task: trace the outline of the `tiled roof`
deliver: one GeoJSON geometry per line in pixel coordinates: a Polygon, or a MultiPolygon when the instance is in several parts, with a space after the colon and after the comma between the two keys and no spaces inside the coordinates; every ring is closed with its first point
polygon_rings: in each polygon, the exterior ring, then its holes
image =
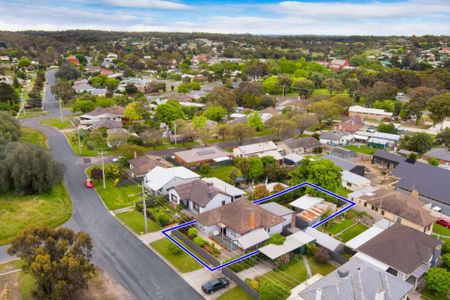
{"type": "Polygon", "coordinates": [[[260,227],[269,228],[284,222],[284,218],[276,215],[245,199],[242,199],[200,214],[194,218],[203,225],[210,226],[221,223],[232,229],[234,231],[240,234],[244,234],[260,227]]]}
{"type": "Polygon", "coordinates": [[[431,225],[436,219],[428,211],[423,208],[424,203],[419,200],[414,198],[411,196],[385,188],[381,188],[373,192],[369,195],[362,196],[361,199],[381,209],[385,210],[419,225],[425,227],[431,225]]]}
{"type": "Polygon", "coordinates": [[[157,166],[163,167],[164,168],[168,168],[173,167],[173,165],[162,158],[161,158],[157,156],[149,155],[145,155],[130,160],[129,163],[134,167],[128,172],[132,172],[135,176],[139,176],[144,175],[153,169],[157,166]]]}
{"type": "Polygon", "coordinates": [[[208,183],[202,180],[198,179],[193,181],[175,186],[174,188],[180,197],[181,200],[189,200],[197,204],[202,207],[204,207],[218,194],[223,192],[214,187],[212,183],[208,183]]]}
{"type": "Polygon", "coordinates": [[[431,258],[435,249],[442,243],[439,239],[433,237],[412,228],[398,224],[395,224],[389,228],[358,248],[358,250],[365,254],[406,274],[410,274],[418,268],[423,263],[427,264],[431,258]]]}
{"type": "Polygon", "coordinates": [[[304,138],[294,139],[294,138],[283,141],[283,143],[292,149],[301,148],[313,148],[320,147],[321,145],[321,143],[316,139],[312,137],[307,137],[309,138],[304,138]]]}

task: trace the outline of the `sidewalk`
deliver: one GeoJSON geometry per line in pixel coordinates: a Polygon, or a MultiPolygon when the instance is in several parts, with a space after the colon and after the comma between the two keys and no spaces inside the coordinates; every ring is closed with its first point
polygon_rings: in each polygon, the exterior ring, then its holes
{"type": "Polygon", "coordinates": [[[139,235],[138,237],[142,242],[148,246],[149,244],[153,242],[161,239],[166,237],[160,232],[162,231],[155,231],[157,232],[146,233],[148,234],[139,235]]]}

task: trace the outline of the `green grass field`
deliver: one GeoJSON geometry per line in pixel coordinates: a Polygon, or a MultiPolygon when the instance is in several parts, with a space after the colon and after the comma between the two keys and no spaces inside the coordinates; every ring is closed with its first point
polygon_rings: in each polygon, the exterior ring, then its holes
{"type": "Polygon", "coordinates": [[[0,195],[0,245],[7,244],[25,228],[30,225],[48,225],[52,227],[56,227],[62,224],[68,220],[72,214],[72,210],[70,198],[63,184],[58,184],[51,192],[38,195],[20,196],[12,194],[0,195]]]}
{"type": "Polygon", "coordinates": [[[261,278],[262,281],[266,280],[270,280],[276,282],[290,290],[299,284],[307,279],[307,273],[306,268],[301,257],[298,257],[296,261],[291,261],[286,269],[281,271],[279,270],[274,270],[264,274],[261,278]]]}
{"type": "Polygon", "coordinates": [[[433,227],[433,232],[438,234],[446,236],[450,236],[450,229],[438,224],[434,224],[433,227]]]}
{"type": "Polygon", "coordinates": [[[368,227],[360,223],[358,223],[337,237],[344,243],[354,238],[355,237],[368,229],[368,227]]]}
{"type": "Polygon", "coordinates": [[[204,177],[216,177],[224,181],[228,181],[229,177],[229,175],[232,169],[236,168],[235,166],[231,165],[227,166],[220,166],[212,168],[211,169],[204,177]]]}
{"type": "Polygon", "coordinates": [[[63,122],[62,123],[60,118],[49,118],[51,119],[42,120],[40,123],[44,125],[50,126],[61,130],[64,129],[70,129],[75,127],[66,119],[65,118],[63,122]]]}
{"type": "Polygon", "coordinates": [[[173,266],[177,268],[180,272],[185,273],[197,270],[201,268],[202,266],[186,253],[183,251],[178,255],[172,254],[168,249],[168,245],[173,242],[166,238],[162,239],[154,242],[149,245],[169,261],[173,266]]]}
{"type": "Polygon", "coordinates": [[[25,115],[23,114],[22,113],[19,117],[19,119],[21,119],[36,117],[46,115],[49,113],[39,109],[32,109],[30,110],[25,110],[25,115]]]}
{"type": "Polygon", "coordinates": [[[242,289],[240,287],[236,287],[234,288],[229,290],[225,293],[216,299],[218,300],[252,300],[253,298],[249,295],[242,289]]]}
{"type": "Polygon", "coordinates": [[[308,262],[310,266],[312,273],[315,274],[319,273],[320,274],[323,276],[325,276],[336,269],[337,268],[333,265],[329,263],[322,263],[318,262],[312,257],[307,257],[308,262]]]}
{"type": "Polygon", "coordinates": [[[47,138],[43,133],[36,129],[28,127],[22,126],[21,129],[22,134],[21,141],[30,143],[47,148],[47,138]]]}
{"type": "Polygon", "coordinates": [[[329,225],[326,227],[322,226],[324,230],[328,231],[329,233],[336,234],[344,230],[354,224],[354,223],[352,219],[343,219],[336,223],[333,223],[329,225]]]}
{"type": "Polygon", "coordinates": [[[378,149],[374,148],[364,145],[359,146],[349,145],[350,146],[345,146],[346,149],[361,153],[369,155],[373,155],[378,149]]]}
{"type": "MultiPolygon", "coordinates": [[[[132,211],[121,213],[116,215],[116,217],[132,230],[137,234],[144,234],[145,232],[145,228],[144,223],[143,214],[137,211],[134,210],[132,211]]],[[[148,230],[149,232],[153,232],[161,230],[161,228],[158,224],[151,220],[152,219],[147,218],[148,230]]]]}
{"type": "Polygon", "coordinates": [[[81,143],[81,153],[79,152],[77,134],[76,132],[65,132],[65,134],[73,151],[75,155],[82,156],[96,156],[100,153],[97,151],[88,149],[84,143],[81,143]]]}

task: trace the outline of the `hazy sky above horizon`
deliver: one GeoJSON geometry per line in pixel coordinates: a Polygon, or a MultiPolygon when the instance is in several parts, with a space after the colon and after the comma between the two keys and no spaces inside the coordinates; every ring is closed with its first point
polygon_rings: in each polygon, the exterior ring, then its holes
{"type": "Polygon", "coordinates": [[[92,29],[127,31],[166,31],[232,33],[273,34],[366,35],[422,35],[427,34],[450,35],[450,0],[337,0],[263,1],[209,0],[109,0],[68,0],[64,1],[48,0],[0,0],[0,30],[47,30],[92,29]]]}

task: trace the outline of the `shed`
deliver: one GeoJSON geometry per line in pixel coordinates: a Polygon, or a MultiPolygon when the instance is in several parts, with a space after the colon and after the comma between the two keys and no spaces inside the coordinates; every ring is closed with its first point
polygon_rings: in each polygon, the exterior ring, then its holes
{"type": "Polygon", "coordinates": [[[240,247],[245,250],[259,245],[261,243],[269,239],[270,235],[262,228],[260,228],[241,236],[236,240],[240,247]]]}

